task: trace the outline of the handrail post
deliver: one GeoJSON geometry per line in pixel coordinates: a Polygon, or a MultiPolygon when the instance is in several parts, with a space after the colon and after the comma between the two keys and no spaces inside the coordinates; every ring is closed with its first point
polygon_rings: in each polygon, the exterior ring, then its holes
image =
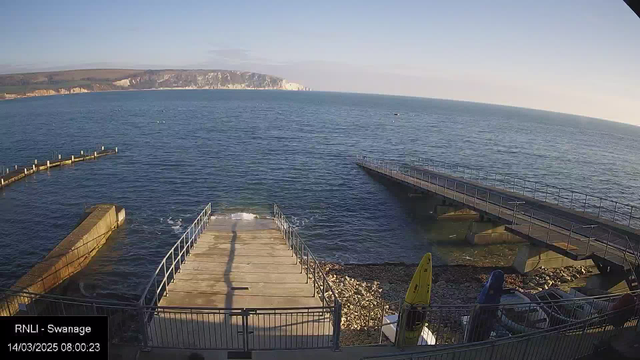
{"type": "Polygon", "coordinates": [[[179,240],[177,244],[178,246],[178,263],[180,266],[181,267],[177,270],[179,270],[181,269],[182,259],[181,249],[180,245],[180,241],[179,240]]]}
{"type": "Polygon", "coordinates": [[[142,351],[147,352],[151,350],[148,344],[148,337],[145,318],[145,309],[142,303],[138,303],[138,320],[140,328],[140,332],[142,335],[142,351]]]}
{"type": "Polygon", "coordinates": [[[467,186],[466,182],[464,185],[464,189],[463,200],[463,204],[466,204],[467,187],[467,186]]]}
{"type": "Polygon", "coordinates": [[[572,207],[574,199],[574,194],[575,194],[572,190],[571,194],[571,198],[570,202],[569,209],[572,209],[572,207]]]}
{"type": "Polygon", "coordinates": [[[569,251],[570,241],[574,227],[574,223],[571,223],[571,228],[567,241],[567,245],[565,250],[568,252],[569,251]]]}
{"type": "Polygon", "coordinates": [[[336,298],[334,298],[334,309],[333,340],[333,351],[338,351],[340,347],[340,337],[341,327],[342,309],[341,302],[336,298]]]}
{"type": "Polygon", "coordinates": [[[164,296],[168,296],[168,286],[167,275],[166,262],[167,258],[165,257],[163,261],[164,274],[164,278],[163,281],[165,285],[165,292],[164,296]]]}
{"type": "Polygon", "coordinates": [[[478,189],[479,188],[475,187],[474,205],[474,209],[475,207],[477,210],[477,203],[478,193],[478,189]]]}
{"type": "Polygon", "coordinates": [[[602,205],[602,198],[600,198],[600,202],[599,204],[597,217],[600,218],[601,211],[602,205]]]}
{"type": "Polygon", "coordinates": [[[489,191],[486,191],[486,212],[488,212],[489,202],[489,191]]]}
{"type": "Polygon", "coordinates": [[[613,220],[611,221],[615,222],[616,215],[617,211],[618,202],[616,200],[614,208],[613,220]]]}
{"type": "Polygon", "coordinates": [[[548,194],[549,193],[548,186],[549,188],[548,184],[546,184],[545,189],[544,195],[545,193],[544,201],[547,202],[548,194]]]}
{"type": "Polygon", "coordinates": [[[171,249],[172,262],[172,266],[173,280],[175,280],[175,275],[176,277],[175,270],[175,263],[174,248],[171,249]]]}

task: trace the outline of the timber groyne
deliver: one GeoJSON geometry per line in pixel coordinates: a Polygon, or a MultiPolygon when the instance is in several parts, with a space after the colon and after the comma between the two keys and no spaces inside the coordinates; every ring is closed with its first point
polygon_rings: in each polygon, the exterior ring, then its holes
{"type": "Polygon", "coordinates": [[[91,152],[87,152],[81,151],[79,155],[72,155],[68,157],[57,156],[57,159],[41,161],[35,160],[33,164],[26,166],[22,166],[14,165],[13,169],[9,168],[0,169],[0,188],[3,188],[15,182],[34,174],[39,171],[47,170],[51,168],[69,165],[81,161],[94,160],[100,157],[118,153],[118,148],[110,149],[106,149],[103,145],[101,149],[91,152]]]}

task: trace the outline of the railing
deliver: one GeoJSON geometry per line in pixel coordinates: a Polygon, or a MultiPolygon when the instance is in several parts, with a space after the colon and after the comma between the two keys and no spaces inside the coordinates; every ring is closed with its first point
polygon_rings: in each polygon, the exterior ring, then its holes
{"type": "Polygon", "coordinates": [[[548,213],[523,202],[521,198],[506,195],[481,186],[446,175],[421,170],[396,163],[364,157],[358,157],[357,162],[382,173],[413,185],[421,187],[425,187],[434,192],[460,202],[473,209],[486,212],[510,222],[514,225],[525,225],[524,231],[525,235],[538,234],[537,240],[557,246],[566,241],[566,250],[571,249],[571,243],[583,242],[587,244],[583,253],[577,254],[584,257],[592,255],[589,250],[595,250],[596,255],[613,263],[624,266],[620,262],[628,261],[635,269],[640,249],[640,244],[632,244],[627,236],[606,228],[600,227],[595,224],[577,223],[548,213]],[[542,234],[543,239],[538,238],[542,234]]]}
{"type": "Polygon", "coordinates": [[[325,306],[333,306],[340,301],[321,267],[319,262],[310,250],[306,244],[300,237],[294,226],[287,220],[278,205],[274,204],[274,218],[278,227],[282,233],[287,243],[296,257],[296,261],[301,265],[301,271],[305,272],[308,279],[312,280],[314,287],[314,293],[318,295],[324,307],[325,306]]]}
{"type": "Polygon", "coordinates": [[[285,240],[295,255],[296,261],[301,267],[301,271],[305,272],[307,279],[312,281],[314,288],[314,292],[319,298],[324,307],[333,307],[333,312],[332,321],[334,337],[334,345],[335,349],[339,349],[340,330],[342,315],[342,305],[321,267],[319,262],[299,235],[296,229],[287,219],[277,204],[274,204],[273,211],[274,219],[285,240]]]}
{"type": "MultiPolygon", "coordinates": [[[[370,341],[349,345],[368,345],[385,342],[384,328],[396,327],[396,337],[388,340],[400,347],[406,346],[403,342],[408,313],[412,318],[424,318],[429,335],[426,345],[450,345],[481,341],[490,338],[494,329],[499,328],[514,334],[535,332],[539,326],[550,327],[573,323],[608,312],[612,305],[624,294],[611,294],[606,295],[557,300],[539,300],[530,296],[531,302],[525,303],[490,305],[480,305],[476,304],[462,305],[402,306],[403,301],[398,301],[376,307],[356,309],[362,318],[358,323],[361,328],[379,334],[379,341],[375,342],[370,341]],[[384,315],[399,314],[397,321],[390,322],[384,321],[384,315]],[[519,317],[523,320],[519,323],[510,319],[519,317]]],[[[640,291],[633,291],[632,296],[640,295],[640,291]]]]}
{"type": "Polygon", "coordinates": [[[490,360],[532,359],[550,360],[554,359],[563,360],[573,360],[593,353],[597,344],[604,340],[609,339],[624,332],[637,332],[638,320],[635,305],[631,307],[606,313],[587,319],[575,322],[520,335],[468,344],[463,344],[431,349],[427,351],[408,352],[366,357],[360,359],[417,360],[483,359],[490,360]]]}
{"type": "Polygon", "coordinates": [[[258,350],[305,349],[314,348],[335,348],[332,321],[333,308],[321,307],[294,308],[218,308],[200,307],[196,308],[159,306],[146,308],[146,311],[153,315],[153,319],[148,326],[149,346],[164,348],[216,349],[249,351],[258,350]]]}
{"type": "Polygon", "coordinates": [[[541,182],[533,181],[495,172],[486,171],[482,169],[421,157],[412,160],[413,163],[434,171],[445,172],[457,177],[470,180],[494,187],[499,188],[531,197],[535,199],[556,204],[576,211],[586,213],[627,226],[640,229],[640,212],[637,206],[552,185],[541,182]]]}
{"type": "Polygon", "coordinates": [[[159,305],[159,300],[164,296],[168,294],[168,286],[174,279],[189,255],[198,238],[204,231],[210,220],[211,208],[211,204],[209,203],[187,230],[168,252],[163,259],[145,288],[139,301],[141,306],[155,306],[159,305]],[[153,286],[154,285],[153,291],[149,293],[153,286]]]}
{"type": "Polygon", "coordinates": [[[135,303],[76,298],[0,289],[0,309],[16,307],[20,308],[17,316],[53,315],[57,316],[108,315],[110,342],[120,344],[136,345],[146,348],[154,347],[169,348],[257,350],[318,348],[335,348],[334,329],[332,321],[335,309],[331,307],[283,308],[232,308],[145,306],[135,303]]]}
{"type": "Polygon", "coordinates": [[[95,315],[106,315],[109,319],[109,338],[112,343],[141,345],[143,341],[143,327],[141,327],[143,320],[141,308],[135,303],[66,297],[47,294],[43,294],[5,289],[0,289],[0,306],[3,310],[11,308],[18,308],[18,316],[27,315],[31,316],[40,315],[68,316],[95,315]]]}

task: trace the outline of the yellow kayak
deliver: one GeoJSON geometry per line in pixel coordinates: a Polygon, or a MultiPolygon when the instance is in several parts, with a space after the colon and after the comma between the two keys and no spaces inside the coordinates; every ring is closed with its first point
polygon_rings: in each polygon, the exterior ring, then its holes
{"type": "MultiPolygon", "coordinates": [[[[423,257],[413,276],[412,280],[405,296],[405,306],[409,305],[429,305],[432,281],[432,258],[431,253],[427,253],[423,257]]],[[[425,312],[413,310],[408,312],[405,323],[404,340],[403,345],[408,346],[417,345],[425,324],[426,316],[425,312]]]]}

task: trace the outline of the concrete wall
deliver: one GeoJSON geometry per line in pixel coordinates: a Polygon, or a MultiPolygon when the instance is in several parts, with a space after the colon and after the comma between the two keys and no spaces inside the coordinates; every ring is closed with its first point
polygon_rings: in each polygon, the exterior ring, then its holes
{"type": "Polygon", "coordinates": [[[530,244],[524,244],[519,247],[518,252],[512,266],[519,272],[523,274],[528,272],[540,266],[544,266],[546,268],[555,268],[567,266],[593,266],[593,260],[587,260],[575,261],[550,250],[530,244]]]}
{"type": "MultiPolygon", "coordinates": [[[[80,270],[85,266],[112,233],[124,220],[125,213],[123,208],[117,211],[115,204],[101,204],[93,207],[89,210],[89,214],[83,222],[79,225],[48,254],[45,259],[37,264],[11,287],[11,290],[22,291],[41,294],[49,291],[80,270]]],[[[18,310],[20,302],[24,303],[26,298],[5,299],[8,305],[0,308],[0,315],[14,315],[18,310]]]]}

